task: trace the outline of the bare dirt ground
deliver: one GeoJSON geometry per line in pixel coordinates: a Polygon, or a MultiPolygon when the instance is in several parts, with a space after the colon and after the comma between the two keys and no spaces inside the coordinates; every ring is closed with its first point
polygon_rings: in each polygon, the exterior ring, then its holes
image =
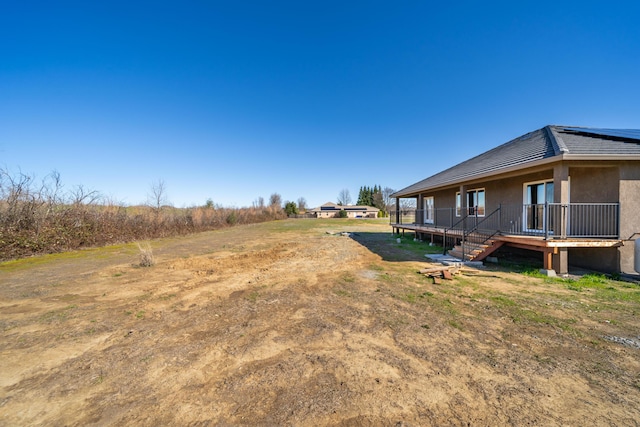
{"type": "Polygon", "coordinates": [[[288,220],[152,242],[158,264],[147,268],[137,267],[137,248],[128,245],[0,264],[0,425],[89,425],[432,426],[544,425],[549,426],[636,426],[640,419],[640,290],[637,284],[610,281],[584,288],[494,268],[436,285],[416,271],[430,265],[409,238],[399,245],[382,222],[288,220]],[[351,237],[327,234],[328,230],[355,232],[351,237]]]}

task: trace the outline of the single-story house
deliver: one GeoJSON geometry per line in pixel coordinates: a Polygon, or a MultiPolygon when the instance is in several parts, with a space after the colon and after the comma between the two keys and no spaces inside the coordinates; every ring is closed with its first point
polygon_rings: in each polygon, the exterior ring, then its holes
{"type": "Polygon", "coordinates": [[[505,245],[543,252],[544,268],[562,274],[567,273],[569,264],[605,272],[634,274],[634,240],[640,237],[640,130],[626,129],[602,129],[551,125],[526,134],[398,191],[393,194],[396,207],[401,207],[401,199],[410,198],[415,200],[417,208],[412,210],[395,209],[391,214],[391,225],[395,231],[413,230],[420,236],[442,241],[445,247],[456,246],[452,254],[467,259],[482,260],[498,248],[505,245]]]}
{"type": "Polygon", "coordinates": [[[350,205],[340,205],[328,202],[318,207],[315,208],[310,211],[317,218],[331,218],[338,217],[341,210],[346,211],[348,218],[376,218],[380,209],[368,206],[350,205]]]}

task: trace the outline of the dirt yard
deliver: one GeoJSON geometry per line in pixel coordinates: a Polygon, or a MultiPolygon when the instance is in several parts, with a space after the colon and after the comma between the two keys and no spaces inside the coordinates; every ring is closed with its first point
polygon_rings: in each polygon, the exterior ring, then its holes
{"type": "Polygon", "coordinates": [[[131,244],[0,264],[0,425],[33,425],[362,426],[637,426],[640,422],[640,288],[637,284],[604,280],[554,281],[495,267],[436,283],[416,271],[431,265],[423,255],[430,248],[407,237],[399,245],[384,222],[344,220],[287,220],[151,242],[157,262],[153,267],[138,267],[138,248],[131,244]]]}

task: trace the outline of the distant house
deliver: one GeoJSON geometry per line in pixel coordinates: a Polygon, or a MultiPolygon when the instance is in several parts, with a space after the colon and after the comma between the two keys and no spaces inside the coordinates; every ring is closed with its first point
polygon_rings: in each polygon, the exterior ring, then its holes
{"type": "Polygon", "coordinates": [[[317,218],[333,218],[339,216],[339,212],[343,210],[347,213],[347,217],[352,218],[376,218],[380,209],[368,206],[340,205],[329,202],[315,208],[310,211],[317,218]]]}
{"type": "Polygon", "coordinates": [[[561,126],[547,126],[517,138],[394,193],[398,207],[402,199],[410,198],[417,203],[417,209],[409,210],[396,209],[391,215],[391,224],[394,230],[413,230],[421,236],[441,241],[446,246],[456,246],[452,254],[469,259],[481,260],[503,245],[543,252],[544,267],[562,274],[567,273],[569,264],[607,272],[634,273],[634,240],[640,236],[640,130],[599,129],[561,126]]]}

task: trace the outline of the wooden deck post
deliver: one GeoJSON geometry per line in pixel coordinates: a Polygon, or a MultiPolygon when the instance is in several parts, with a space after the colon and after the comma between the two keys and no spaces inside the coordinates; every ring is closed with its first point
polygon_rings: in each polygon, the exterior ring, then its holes
{"type": "Polygon", "coordinates": [[[543,260],[543,267],[545,270],[549,270],[553,269],[553,261],[552,263],[553,255],[553,250],[548,249],[543,252],[544,259],[543,260]]]}
{"type": "Polygon", "coordinates": [[[553,255],[553,268],[557,274],[568,274],[568,248],[564,247],[559,247],[553,255]]]}

